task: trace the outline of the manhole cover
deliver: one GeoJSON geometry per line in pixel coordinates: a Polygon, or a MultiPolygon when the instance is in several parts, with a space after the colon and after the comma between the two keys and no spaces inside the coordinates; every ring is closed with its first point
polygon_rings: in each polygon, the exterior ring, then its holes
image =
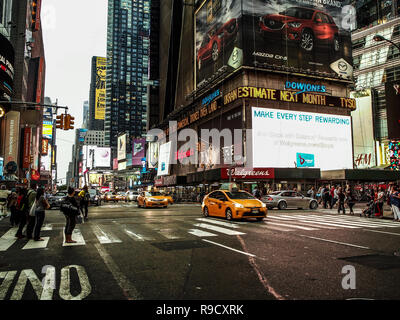
{"type": "Polygon", "coordinates": [[[382,270],[400,268],[400,258],[395,256],[381,255],[375,254],[373,255],[369,255],[357,256],[351,257],[339,258],[339,260],[344,260],[350,262],[356,263],[365,266],[370,267],[375,269],[382,270]]]}
{"type": "Polygon", "coordinates": [[[182,250],[190,249],[199,248],[209,247],[210,245],[204,242],[196,240],[192,241],[174,241],[168,242],[152,243],[152,245],[163,251],[182,250]]]}

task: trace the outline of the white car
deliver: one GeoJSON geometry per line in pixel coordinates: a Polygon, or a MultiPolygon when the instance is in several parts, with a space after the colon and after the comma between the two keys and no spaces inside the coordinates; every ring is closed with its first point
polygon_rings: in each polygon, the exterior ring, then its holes
{"type": "Polygon", "coordinates": [[[126,193],[126,197],[127,201],[137,201],[138,194],[137,192],[129,191],[126,193]]]}

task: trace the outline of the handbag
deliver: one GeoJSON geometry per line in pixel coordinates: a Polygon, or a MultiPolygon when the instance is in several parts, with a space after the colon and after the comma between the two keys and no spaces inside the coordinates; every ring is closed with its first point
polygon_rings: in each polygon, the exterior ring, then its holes
{"type": "Polygon", "coordinates": [[[31,217],[35,216],[36,208],[36,200],[35,200],[31,208],[30,207],[29,216],[33,216],[31,217]]]}

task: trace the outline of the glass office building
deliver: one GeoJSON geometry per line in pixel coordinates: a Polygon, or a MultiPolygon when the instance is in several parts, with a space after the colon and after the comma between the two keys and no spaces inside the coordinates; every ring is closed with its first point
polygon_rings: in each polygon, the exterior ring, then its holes
{"type": "Polygon", "coordinates": [[[150,31],[150,0],[108,0],[107,59],[106,84],[106,109],[104,127],[106,144],[112,147],[114,157],[115,156],[118,136],[124,133],[128,134],[129,147],[133,138],[145,135],[147,119],[147,92],[149,61],[150,31]]]}

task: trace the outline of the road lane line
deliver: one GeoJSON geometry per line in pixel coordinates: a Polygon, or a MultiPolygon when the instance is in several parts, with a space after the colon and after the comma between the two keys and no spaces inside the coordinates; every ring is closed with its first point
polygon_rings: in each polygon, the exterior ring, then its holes
{"type": "Polygon", "coordinates": [[[65,236],[64,230],[62,231],[64,240],[63,246],[79,246],[86,245],[86,243],[84,239],[80,230],[78,229],[74,229],[73,232],[72,236],[72,240],[76,241],[76,243],[67,243],[66,244],[65,239],[66,241],[65,236]]]}
{"type": "Polygon", "coordinates": [[[94,244],[105,264],[112,274],[114,278],[122,290],[125,297],[129,300],[140,300],[142,299],[138,291],[135,287],[123,273],[111,257],[103,247],[99,244],[94,244]]]}
{"type": "Polygon", "coordinates": [[[50,237],[43,237],[42,239],[45,241],[39,241],[29,240],[27,244],[22,248],[22,250],[33,249],[44,249],[47,247],[50,237]]]}
{"type": "Polygon", "coordinates": [[[195,227],[198,227],[208,229],[217,232],[229,235],[244,235],[245,233],[240,232],[227,229],[220,227],[215,226],[203,223],[199,223],[201,224],[194,224],[195,227]]]}
{"type": "Polygon", "coordinates": [[[202,241],[213,244],[217,246],[219,246],[235,252],[243,254],[254,258],[255,256],[256,258],[256,256],[247,252],[242,251],[226,246],[209,240],[203,239],[202,240],[202,241]]]}
{"type": "Polygon", "coordinates": [[[359,227],[351,226],[335,223],[322,222],[308,219],[291,218],[294,220],[305,222],[307,222],[311,224],[318,224],[332,226],[340,227],[344,228],[353,229],[358,229],[362,227],[359,227]]]}
{"type": "Polygon", "coordinates": [[[119,243],[123,242],[122,241],[110,233],[106,233],[100,226],[96,225],[91,225],[92,230],[95,235],[101,244],[119,243]]]}
{"type": "Polygon", "coordinates": [[[203,218],[198,218],[195,220],[206,222],[223,226],[228,227],[234,228],[238,228],[241,227],[234,223],[225,222],[212,219],[208,218],[209,219],[203,218]]]}
{"type": "MultiPolygon", "coordinates": [[[[269,217],[263,221],[266,223],[270,220],[267,220],[271,218],[273,219],[277,219],[278,221],[287,222],[295,223],[299,224],[308,225],[308,223],[297,221],[293,221],[293,219],[284,218],[278,217],[269,217]]],[[[328,229],[335,230],[338,228],[325,226],[318,225],[317,228],[322,229],[328,229]]]]}
{"type": "Polygon", "coordinates": [[[371,249],[368,247],[361,246],[352,244],[344,243],[345,242],[340,242],[332,240],[325,239],[314,237],[303,235],[301,235],[299,236],[304,237],[317,240],[333,243],[343,245],[359,248],[369,250],[371,249]]]}
{"type": "Polygon", "coordinates": [[[272,224],[272,225],[285,226],[283,227],[298,229],[310,231],[314,230],[318,230],[319,229],[306,227],[295,225],[289,225],[281,223],[277,223],[268,221],[269,222],[266,222],[267,225],[272,224]]]}
{"type": "MultiPolygon", "coordinates": [[[[367,223],[361,222],[344,221],[339,218],[334,219],[336,218],[314,217],[309,217],[309,219],[313,219],[313,221],[320,221],[325,222],[338,223],[346,225],[356,226],[361,227],[380,228],[382,227],[380,226],[372,225],[367,223]]],[[[301,216],[300,219],[303,219],[301,216]]]]}
{"type": "Polygon", "coordinates": [[[302,217],[308,217],[318,219],[328,220],[346,223],[362,224],[366,225],[384,227],[398,227],[391,224],[393,223],[388,222],[360,219],[362,218],[355,218],[347,217],[341,216],[343,217],[333,216],[318,216],[313,215],[309,216],[299,216],[302,217]]]}
{"type": "Polygon", "coordinates": [[[0,238],[0,251],[5,251],[9,249],[17,240],[17,239],[15,236],[15,235],[18,230],[17,226],[16,228],[12,228],[0,238]]]}
{"type": "Polygon", "coordinates": [[[198,237],[213,237],[218,235],[211,233],[201,230],[197,229],[190,229],[188,232],[188,233],[198,237]]]}
{"type": "Polygon", "coordinates": [[[293,231],[293,229],[283,228],[275,226],[273,226],[267,225],[269,226],[264,226],[262,227],[269,230],[273,230],[286,232],[293,231]]]}
{"type": "Polygon", "coordinates": [[[373,230],[365,229],[365,231],[368,231],[378,233],[388,234],[393,235],[400,236],[400,234],[398,233],[394,233],[381,231],[373,230]]]}

